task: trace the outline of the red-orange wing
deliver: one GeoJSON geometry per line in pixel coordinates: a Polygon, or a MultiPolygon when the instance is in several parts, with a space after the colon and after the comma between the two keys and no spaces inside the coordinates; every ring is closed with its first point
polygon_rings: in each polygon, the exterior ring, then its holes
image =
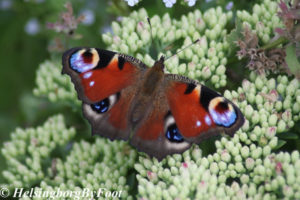
{"type": "Polygon", "coordinates": [[[128,123],[128,114],[131,102],[136,92],[136,86],[138,79],[140,79],[145,70],[145,65],[140,61],[132,57],[110,51],[94,48],[72,48],[64,53],[62,62],[63,64],[63,73],[69,74],[78,94],[78,98],[83,101],[83,108],[84,116],[88,119],[92,126],[93,134],[98,134],[113,139],[128,139],[130,134],[131,128],[128,123]]]}
{"type": "Polygon", "coordinates": [[[186,141],[197,143],[208,137],[224,132],[229,135],[233,135],[244,123],[244,118],[241,112],[237,106],[211,89],[185,77],[177,75],[168,75],[167,78],[170,82],[166,90],[167,97],[171,112],[174,117],[177,126],[181,134],[186,141]]]}

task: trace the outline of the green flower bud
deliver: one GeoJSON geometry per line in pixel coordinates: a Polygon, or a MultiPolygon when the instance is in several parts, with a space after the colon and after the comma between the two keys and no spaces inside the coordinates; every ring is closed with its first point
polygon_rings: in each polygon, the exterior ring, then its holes
{"type": "Polygon", "coordinates": [[[231,159],[231,157],[229,153],[225,150],[221,153],[221,160],[223,160],[225,162],[229,162],[231,159]]]}
{"type": "MultiPolygon", "coordinates": [[[[146,65],[151,66],[154,64],[154,61],[150,55],[146,54],[144,58],[144,61],[146,65]]],[[[176,69],[175,67],[174,69],[176,69]]]]}
{"type": "Polygon", "coordinates": [[[245,113],[244,111],[246,117],[249,119],[253,118],[252,117],[253,111],[253,109],[251,105],[247,105],[245,109],[245,113]]]}
{"type": "Polygon", "coordinates": [[[223,59],[222,57],[220,64],[225,65],[227,64],[227,58],[225,56],[223,59]]]}
{"type": "Polygon", "coordinates": [[[277,101],[275,104],[275,107],[277,111],[281,111],[282,107],[282,102],[281,101],[277,101]]]}
{"type": "Polygon", "coordinates": [[[225,171],[227,167],[227,164],[225,162],[221,161],[220,163],[219,161],[219,168],[221,171],[225,171]]]}
{"type": "Polygon", "coordinates": [[[261,114],[260,117],[260,121],[261,123],[266,122],[267,122],[267,115],[265,114],[261,114]]]}
{"type": "Polygon", "coordinates": [[[222,184],[224,184],[226,181],[226,176],[224,175],[220,175],[216,178],[218,178],[218,182],[222,184]]]}
{"type": "Polygon", "coordinates": [[[267,146],[263,147],[263,155],[266,156],[270,155],[271,151],[271,150],[270,146],[267,146]]]}
{"type": "Polygon", "coordinates": [[[300,104],[296,103],[294,104],[293,105],[293,109],[292,107],[293,113],[300,113],[300,104]]]}
{"type": "Polygon", "coordinates": [[[269,143],[270,147],[273,149],[277,146],[278,142],[278,138],[277,137],[273,137],[269,143]]]}
{"type": "Polygon", "coordinates": [[[292,188],[288,186],[284,186],[283,193],[287,198],[291,198],[292,197],[294,193],[292,188]]]}
{"type": "Polygon", "coordinates": [[[210,168],[211,173],[216,174],[220,171],[219,170],[218,166],[216,162],[212,162],[214,163],[211,163],[210,168]]]}
{"type": "Polygon", "coordinates": [[[262,151],[261,147],[257,147],[257,149],[254,149],[251,153],[251,157],[256,159],[260,157],[262,153],[262,151]]]}
{"type": "Polygon", "coordinates": [[[259,90],[263,88],[264,84],[263,80],[259,77],[257,77],[255,81],[255,85],[258,90],[259,88],[259,90]]]}
{"type": "Polygon", "coordinates": [[[277,122],[277,115],[273,114],[269,117],[269,125],[271,126],[275,126],[277,122]]]}
{"type": "Polygon", "coordinates": [[[292,96],[293,96],[296,90],[296,88],[293,84],[289,84],[286,88],[286,94],[292,96]]]}
{"type": "Polygon", "coordinates": [[[262,38],[262,40],[264,43],[268,43],[269,39],[270,41],[270,36],[268,34],[264,34],[262,38]]]}
{"type": "Polygon", "coordinates": [[[207,66],[203,68],[202,71],[202,75],[204,79],[208,79],[211,75],[211,72],[209,67],[207,66]]]}
{"type": "Polygon", "coordinates": [[[251,158],[247,158],[245,164],[246,164],[246,168],[249,170],[252,170],[254,167],[255,163],[253,159],[251,158]]]}
{"type": "Polygon", "coordinates": [[[288,123],[288,127],[293,127],[295,123],[294,121],[289,121],[288,123]]]}
{"type": "Polygon", "coordinates": [[[282,119],[287,122],[292,120],[292,117],[291,110],[290,109],[286,110],[286,111],[282,113],[282,119]]]}
{"type": "Polygon", "coordinates": [[[207,158],[203,157],[205,158],[202,158],[201,163],[202,166],[206,168],[209,166],[209,160],[208,162],[207,158]]]}
{"type": "Polygon", "coordinates": [[[244,79],[242,83],[243,90],[246,92],[249,91],[249,90],[251,86],[251,84],[248,80],[244,79]]]}
{"type": "Polygon", "coordinates": [[[121,29],[118,23],[114,22],[112,22],[112,29],[115,35],[120,35],[121,33],[121,29]]]}
{"type": "Polygon", "coordinates": [[[104,34],[103,33],[102,38],[104,42],[104,43],[108,44],[112,43],[112,37],[108,34],[104,34]]]}
{"type": "Polygon", "coordinates": [[[263,97],[260,95],[256,95],[256,104],[258,105],[263,103],[263,97]]]}
{"type": "Polygon", "coordinates": [[[241,153],[244,158],[247,158],[249,155],[249,150],[248,146],[244,146],[241,150],[241,153]]]}
{"type": "Polygon", "coordinates": [[[237,176],[237,172],[233,170],[230,171],[230,175],[233,179],[234,178],[237,176]]]}
{"type": "Polygon", "coordinates": [[[220,155],[216,153],[214,154],[213,155],[213,159],[217,162],[221,161],[220,160],[220,155]]]}
{"type": "Polygon", "coordinates": [[[256,188],[258,187],[254,186],[256,185],[252,183],[252,185],[251,183],[248,191],[248,195],[252,197],[253,195],[253,197],[258,194],[256,193],[258,192],[256,188]]]}
{"type": "Polygon", "coordinates": [[[223,188],[217,188],[216,195],[216,196],[220,198],[221,197],[225,197],[226,195],[226,194],[223,188]]]}
{"type": "Polygon", "coordinates": [[[228,99],[232,99],[231,93],[227,90],[225,90],[224,95],[224,97],[228,99]]]}
{"type": "Polygon", "coordinates": [[[230,151],[231,151],[232,155],[234,155],[234,156],[239,154],[239,149],[236,147],[232,147],[230,151]]]}
{"type": "Polygon", "coordinates": [[[121,44],[120,49],[122,53],[127,54],[128,54],[129,50],[128,46],[124,44],[121,44]]]}
{"type": "Polygon", "coordinates": [[[277,132],[280,133],[286,130],[286,124],[284,120],[279,120],[277,127],[277,129],[278,127],[277,132]]]}
{"type": "Polygon", "coordinates": [[[300,95],[296,94],[296,99],[298,104],[300,104],[300,95]]]}
{"type": "Polygon", "coordinates": [[[235,170],[239,173],[241,173],[245,171],[244,167],[241,162],[237,162],[235,165],[235,170]]]}
{"type": "Polygon", "coordinates": [[[219,82],[221,87],[222,87],[226,86],[227,82],[226,79],[221,79],[220,82],[219,82]]]}
{"type": "Polygon", "coordinates": [[[269,139],[273,138],[275,136],[277,127],[268,127],[266,133],[266,137],[269,139]]]}
{"type": "Polygon", "coordinates": [[[216,56],[216,49],[214,48],[209,48],[207,54],[208,58],[210,58],[210,59],[216,56]]]}
{"type": "Polygon", "coordinates": [[[210,163],[214,161],[214,159],[212,155],[208,155],[207,158],[210,163]]]}
{"type": "Polygon", "coordinates": [[[293,151],[291,155],[292,162],[295,163],[299,160],[300,156],[299,157],[299,152],[297,151],[293,151]]]}
{"type": "Polygon", "coordinates": [[[186,71],[186,64],[180,64],[178,68],[178,72],[181,74],[184,74],[186,71]]]}
{"type": "Polygon", "coordinates": [[[281,83],[280,82],[277,86],[277,91],[282,95],[284,95],[285,90],[285,86],[281,83]]]}
{"type": "MultiPolygon", "coordinates": [[[[213,66],[217,66],[219,64],[219,60],[217,56],[215,56],[211,58],[211,61],[213,66]]],[[[222,71],[217,72],[218,75],[222,75],[225,73],[222,74],[218,74],[222,71]]],[[[197,59],[199,58],[197,57],[196,57],[197,59]]]]}
{"type": "Polygon", "coordinates": [[[240,179],[242,180],[240,181],[244,184],[247,184],[249,181],[249,176],[245,174],[243,174],[240,179]]]}

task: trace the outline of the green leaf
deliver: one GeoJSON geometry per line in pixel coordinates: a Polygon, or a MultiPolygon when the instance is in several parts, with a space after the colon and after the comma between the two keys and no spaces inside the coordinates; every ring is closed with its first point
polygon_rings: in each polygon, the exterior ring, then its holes
{"type": "Polygon", "coordinates": [[[296,54],[296,49],[295,44],[293,44],[286,47],[286,57],[285,59],[289,69],[290,69],[291,73],[297,76],[299,76],[300,74],[300,64],[296,54]]]}
{"type": "Polygon", "coordinates": [[[226,38],[226,40],[227,40],[229,44],[232,48],[229,48],[233,51],[236,47],[236,44],[235,43],[238,39],[242,38],[243,34],[242,36],[242,32],[243,26],[242,28],[242,23],[241,21],[237,19],[235,22],[236,25],[235,30],[234,28],[226,38]]]}
{"type": "Polygon", "coordinates": [[[279,139],[278,142],[277,146],[273,149],[275,150],[280,149],[282,146],[286,144],[286,141],[282,140],[279,139]]]}
{"type": "Polygon", "coordinates": [[[284,132],[286,133],[282,133],[278,134],[278,138],[279,137],[282,139],[293,139],[294,140],[299,138],[297,134],[296,133],[288,132],[284,132]]]}

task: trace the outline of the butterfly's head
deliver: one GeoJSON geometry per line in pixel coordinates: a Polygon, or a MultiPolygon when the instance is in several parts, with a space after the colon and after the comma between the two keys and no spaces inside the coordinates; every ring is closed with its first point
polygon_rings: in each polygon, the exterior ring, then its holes
{"type": "Polygon", "coordinates": [[[156,70],[163,71],[164,73],[164,66],[165,68],[164,64],[165,58],[164,56],[161,56],[160,59],[155,62],[153,66],[156,70]]]}

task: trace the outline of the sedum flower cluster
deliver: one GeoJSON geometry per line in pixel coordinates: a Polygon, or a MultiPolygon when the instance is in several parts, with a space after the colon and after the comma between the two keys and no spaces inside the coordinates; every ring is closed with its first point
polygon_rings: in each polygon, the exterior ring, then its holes
{"type": "Polygon", "coordinates": [[[140,162],[135,164],[135,168],[139,173],[137,177],[139,184],[138,186],[139,196],[145,199],[224,199],[244,199],[248,198],[257,199],[277,199],[283,197],[294,199],[300,199],[300,172],[300,159],[298,151],[293,151],[291,154],[282,152],[276,154],[272,152],[280,146],[280,139],[277,138],[295,124],[293,123],[300,118],[299,109],[300,84],[296,78],[289,82],[286,76],[279,76],[277,80],[258,76],[252,73],[249,80],[244,80],[241,87],[234,91],[225,91],[225,97],[234,101],[245,115],[246,121],[243,127],[231,138],[223,137],[215,142],[216,152],[207,156],[203,156],[201,150],[195,144],[195,148],[186,152],[182,155],[175,155],[166,159],[160,163],[155,160],[151,160],[147,158],[139,158],[140,162]],[[280,95],[286,97],[285,101],[278,100],[280,95]],[[290,104],[292,102],[296,103],[294,105],[290,104]]]}
{"type": "Polygon", "coordinates": [[[4,147],[2,148],[2,152],[7,162],[8,168],[3,172],[3,176],[8,180],[8,188],[22,187],[30,187],[35,183],[40,182],[48,176],[43,172],[43,168],[51,163],[51,153],[56,149],[65,149],[70,140],[75,136],[75,128],[66,129],[63,117],[64,116],[58,115],[48,119],[44,124],[45,125],[35,128],[24,129],[18,128],[11,135],[11,141],[4,143],[4,147]]]}
{"type": "MultiPolygon", "coordinates": [[[[126,142],[111,142],[105,139],[97,138],[92,143],[82,140],[78,142],[71,142],[76,133],[74,128],[67,129],[62,115],[58,115],[50,118],[40,127],[27,129],[23,130],[19,128],[12,134],[12,141],[5,143],[2,153],[6,159],[9,168],[2,173],[9,184],[1,186],[9,189],[13,192],[15,188],[23,188],[27,189],[34,188],[35,192],[42,191],[68,191],[87,192],[97,191],[102,187],[104,195],[98,195],[100,198],[105,196],[105,191],[122,191],[121,194],[125,199],[132,199],[132,195],[128,194],[129,188],[126,177],[127,173],[133,166],[135,162],[136,152],[131,149],[126,142]]],[[[22,199],[32,199],[27,196],[22,196],[22,199]]],[[[94,198],[87,194],[84,197],[94,198]]]]}
{"type": "Polygon", "coordinates": [[[161,18],[156,15],[151,18],[152,32],[147,21],[148,14],[143,8],[137,12],[133,12],[129,17],[124,17],[121,23],[112,22],[113,35],[110,33],[103,34],[103,41],[107,44],[109,49],[131,55],[141,60],[148,66],[152,66],[155,60],[159,59],[160,54],[152,56],[150,50],[152,46],[151,35],[151,31],[153,38],[153,45],[157,52],[163,53],[169,56],[173,55],[176,51],[165,50],[171,48],[179,40],[183,41],[181,46],[175,48],[179,51],[199,38],[199,42],[167,60],[165,63],[167,71],[171,73],[185,75],[203,81],[209,81],[217,88],[221,87],[226,85],[227,81],[225,73],[225,66],[228,62],[226,56],[229,51],[229,44],[224,38],[227,34],[225,27],[232,18],[232,12],[223,12],[221,7],[212,8],[203,13],[198,10],[190,13],[186,16],[182,16],[180,20],[172,19],[167,13],[161,18]]]}
{"type": "Polygon", "coordinates": [[[262,4],[255,4],[252,9],[252,13],[246,12],[248,11],[237,11],[237,18],[243,22],[243,24],[249,26],[258,36],[262,44],[266,44],[274,35],[273,35],[275,27],[276,28],[283,27],[283,23],[282,22],[277,14],[279,10],[278,3],[277,1],[265,0],[264,0],[262,4]]]}
{"type": "Polygon", "coordinates": [[[71,105],[71,106],[76,108],[80,107],[81,103],[77,98],[77,95],[72,82],[70,78],[66,76],[62,76],[61,73],[61,66],[60,62],[56,62],[44,61],[46,62],[42,63],[37,71],[36,83],[36,87],[33,91],[34,95],[39,96],[44,96],[48,98],[51,102],[60,102],[62,99],[64,103],[71,105]]]}
{"type": "MultiPolygon", "coordinates": [[[[66,129],[62,115],[52,117],[42,126],[35,129],[17,129],[10,140],[2,150],[9,166],[3,174],[9,188],[22,187],[52,190],[82,190],[86,188],[96,190],[102,187],[112,191],[122,190],[122,198],[129,199],[136,196],[140,199],[278,199],[300,199],[300,158],[299,151],[285,152],[280,151],[286,132],[293,127],[300,118],[300,81],[283,73],[275,76],[273,74],[261,75],[251,72],[239,85],[236,90],[226,90],[223,95],[234,102],[241,110],[245,117],[245,125],[231,138],[224,136],[215,140],[213,153],[207,154],[196,145],[184,153],[170,156],[160,162],[150,158],[132,148],[125,142],[116,141],[112,142],[100,137],[96,137],[88,141],[86,139],[74,140],[74,128],[66,129]]],[[[137,57],[149,66],[163,53],[170,57],[175,51],[170,50],[179,40],[181,44],[176,49],[182,49],[197,39],[200,39],[198,43],[170,58],[165,62],[168,73],[181,74],[200,81],[217,88],[226,86],[229,81],[225,73],[231,48],[226,38],[229,33],[225,29],[234,14],[230,11],[225,12],[219,7],[210,9],[202,13],[198,9],[178,19],[171,19],[167,13],[163,17],[155,16],[151,18],[152,32],[146,19],[148,16],[145,10],[134,11],[130,16],[123,18],[121,22],[112,22],[113,33],[102,34],[103,41],[107,44],[108,49],[128,54],[137,57]]],[[[54,61],[47,61],[41,64],[37,72],[35,95],[48,97],[51,102],[62,102],[79,109],[80,103],[69,77],[60,75],[61,63],[54,61]]],[[[273,28],[282,24],[279,20],[269,24],[268,16],[276,17],[276,3],[266,0],[259,5],[255,5],[251,14],[241,11],[236,14],[243,23],[247,23],[252,30],[256,31],[260,41],[267,43],[274,35],[273,28]]]]}

